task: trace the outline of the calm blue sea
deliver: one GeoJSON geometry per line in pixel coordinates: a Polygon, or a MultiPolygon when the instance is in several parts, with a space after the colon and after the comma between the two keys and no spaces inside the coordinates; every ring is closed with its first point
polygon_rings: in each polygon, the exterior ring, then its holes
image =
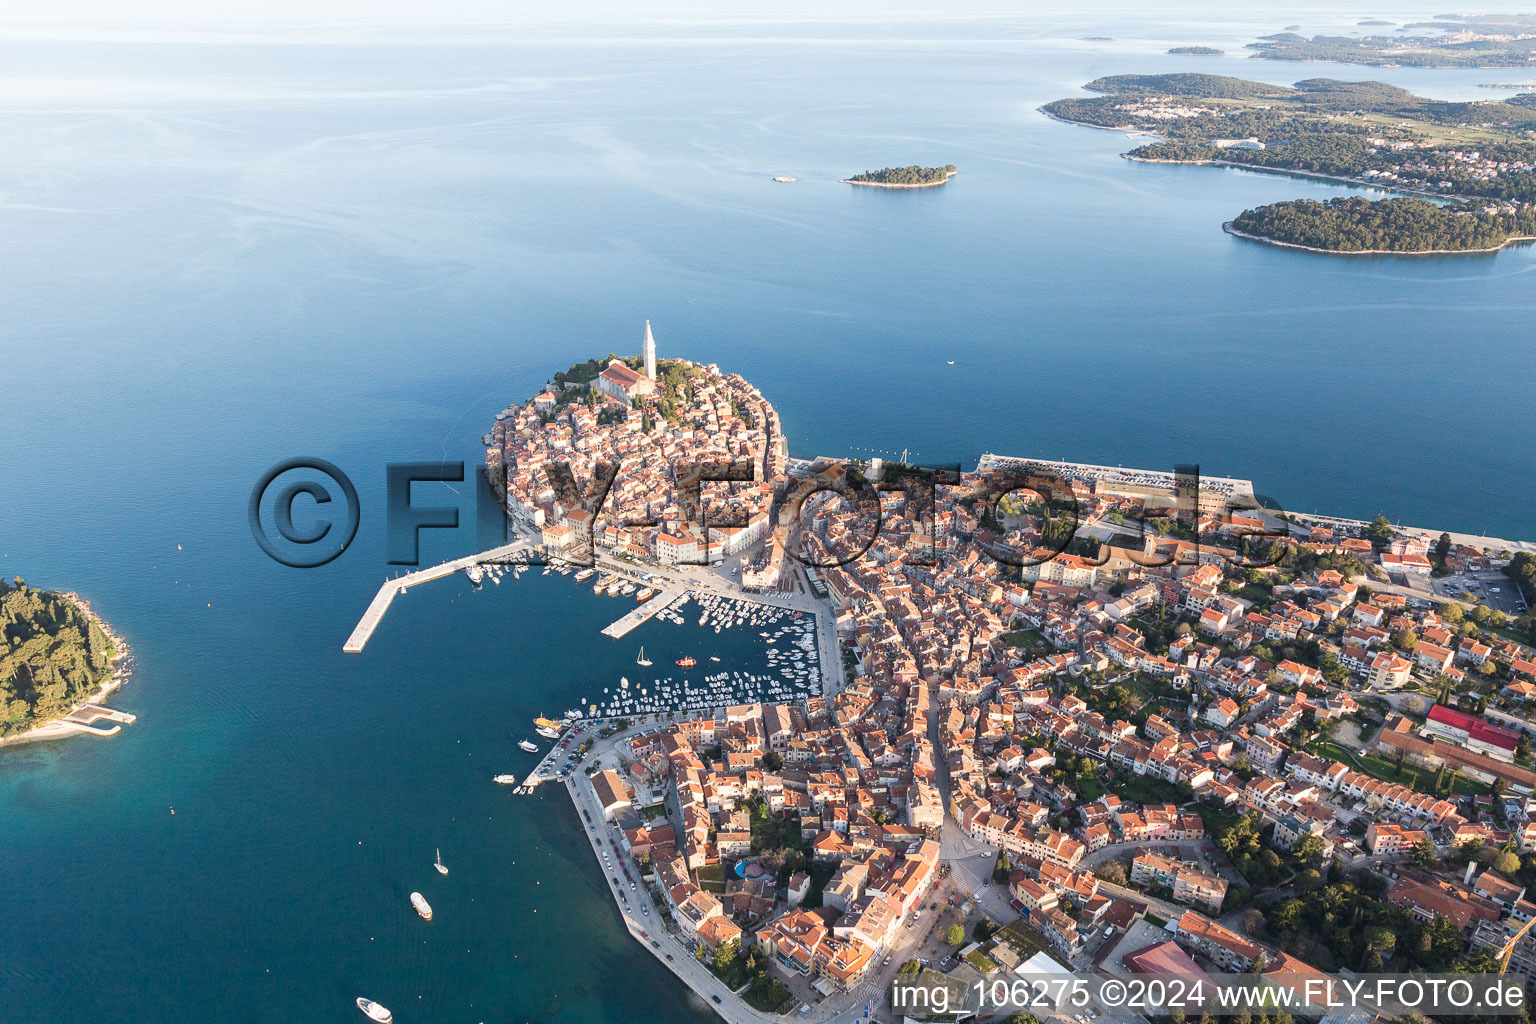
{"type": "MultiPolygon", "coordinates": [[[[1242,60],[1240,43],[1294,20],[1287,14],[1205,28],[1081,15],[1061,22],[673,28],[608,36],[347,42],[0,41],[0,311],[0,574],[86,594],[135,647],[137,673],[115,702],[140,717],[118,737],[0,750],[0,1021],[351,1021],[364,993],[411,1021],[671,1022],[709,1015],[621,931],[563,792],[516,798],[488,781],[531,760],[514,747],[536,714],[563,710],[631,668],[638,643],[656,659],[717,638],[658,624],[618,644],[597,632],[624,607],[552,576],[473,592],[456,576],[400,599],[363,656],[340,647],[384,575],[384,465],[391,461],[478,460],[492,414],[577,358],[635,350],[648,317],[663,353],[717,362],[754,380],[780,409],[795,455],[911,451],[919,462],[971,461],[983,450],[1158,468],[1194,460],[1210,473],[1248,477],[1285,507],[1532,538],[1534,252],[1526,248],[1483,257],[1337,260],[1234,241],[1219,226],[1245,206],[1344,190],[1282,177],[1123,162],[1124,137],[1050,122],[1036,108],[1103,73],[1197,69],[1286,82],[1314,75],[1381,78],[1441,97],[1486,97],[1508,73],[1349,69],[1242,60]],[[250,486],[269,465],[295,454],[329,458],[358,482],[364,521],[354,549],[320,570],[287,570],[258,552],[245,521],[250,486]],[[945,188],[895,194],[837,184],[849,171],[909,162],[958,164],[962,173],[945,188]],[[1225,45],[1225,59],[1167,57],[1183,43],[1225,45]],[[423,890],[438,914],[425,926],[405,898],[423,890]],[[452,875],[430,871],[439,846],[452,875]]],[[[474,530],[423,535],[426,562],[474,549],[474,530]]],[[[717,641],[727,663],[750,668],[758,645],[741,636],[717,641]]],[[[474,511],[466,488],[426,486],[418,497],[474,511]]]]}

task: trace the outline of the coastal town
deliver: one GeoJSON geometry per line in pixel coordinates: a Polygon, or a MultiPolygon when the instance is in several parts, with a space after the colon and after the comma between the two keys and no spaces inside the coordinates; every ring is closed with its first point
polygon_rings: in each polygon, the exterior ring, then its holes
{"type": "Polygon", "coordinates": [[[498,414],[486,451],[515,530],[559,560],[644,567],[659,584],[708,585],[741,601],[796,599],[834,629],[836,666],[822,665],[820,696],[584,721],[579,770],[566,779],[631,933],[728,1019],[890,1020],[885,994],[893,978],[934,971],[965,985],[998,972],[1090,971],[1113,975],[1252,971],[1282,987],[1337,970],[1535,971],[1536,779],[1529,736],[1536,729],[1531,546],[1257,508],[1248,481],[983,455],[976,469],[928,486],[915,466],[790,459],[774,408],[749,382],[712,364],[658,359],[649,323],[640,357],[577,364],[529,401],[498,414]]]}

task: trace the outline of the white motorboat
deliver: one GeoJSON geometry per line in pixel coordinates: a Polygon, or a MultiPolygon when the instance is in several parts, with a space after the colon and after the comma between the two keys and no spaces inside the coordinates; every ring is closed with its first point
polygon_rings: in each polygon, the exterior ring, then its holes
{"type": "Polygon", "coordinates": [[[359,1009],[371,1020],[381,1024],[392,1024],[392,1013],[386,1008],[380,1004],[364,997],[357,997],[356,1002],[359,1009]]]}

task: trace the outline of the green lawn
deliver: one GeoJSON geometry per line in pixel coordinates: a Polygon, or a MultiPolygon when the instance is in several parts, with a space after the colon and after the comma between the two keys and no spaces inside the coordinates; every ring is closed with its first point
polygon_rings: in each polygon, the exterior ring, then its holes
{"type": "Polygon", "coordinates": [[[1115,776],[1104,787],[1126,800],[1142,804],[1153,803],[1182,803],[1175,786],[1148,776],[1115,776]]]}
{"type": "Polygon", "coordinates": [[[1072,780],[1072,784],[1078,793],[1080,801],[1085,803],[1095,800],[1106,791],[1104,787],[1095,776],[1083,775],[1072,780]]]}
{"type": "Polygon", "coordinates": [[[1008,944],[1019,954],[1021,958],[1026,959],[1035,953],[1048,948],[1049,942],[1042,934],[1027,923],[1024,919],[1020,918],[998,932],[995,938],[1008,944]]]}
{"type": "Polygon", "coordinates": [[[808,909],[814,909],[822,906],[822,896],[825,888],[836,872],[836,865],[816,863],[811,863],[807,869],[811,877],[811,887],[803,905],[808,909]]]}
{"type": "Polygon", "coordinates": [[[1012,646],[1030,647],[1035,646],[1049,646],[1049,642],[1039,630],[1032,628],[1024,628],[1007,632],[1002,637],[1004,641],[1012,646]]]}

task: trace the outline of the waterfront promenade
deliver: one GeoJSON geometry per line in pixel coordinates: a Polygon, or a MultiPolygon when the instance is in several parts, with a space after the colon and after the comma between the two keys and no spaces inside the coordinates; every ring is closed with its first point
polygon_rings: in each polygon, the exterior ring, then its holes
{"type": "MultiPolygon", "coordinates": [[[[803,1003],[783,1016],[758,1011],[730,989],[705,965],[696,959],[691,947],[669,930],[660,909],[627,856],[624,836],[617,824],[606,821],[586,770],[619,769],[622,758],[618,745],[634,733],[660,727],[653,720],[596,742],[587,763],[565,780],[581,826],[591,844],[601,872],[629,934],[699,996],[701,1002],[731,1024],[793,1024],[853,1024],[891,1019],[883,995],[903,961],[915,952],[924,932],[934,926],[936,918],[924,921],[918,929],[903,929],[896,947],[887,953],[892,963],[872,971],[871,976],[850,992],[842,992],[812,1004],[803,1003]],[[615,860],[615,868],[604,869],[600,854],[605,847],[615,860]],[[631,892],[624,880],[626,873],[636,879],[636,890],[631,892]]],[[[774,972],[797,992],[805,988],[804,979],[788,978],[778,971],[774,972]]]]}

